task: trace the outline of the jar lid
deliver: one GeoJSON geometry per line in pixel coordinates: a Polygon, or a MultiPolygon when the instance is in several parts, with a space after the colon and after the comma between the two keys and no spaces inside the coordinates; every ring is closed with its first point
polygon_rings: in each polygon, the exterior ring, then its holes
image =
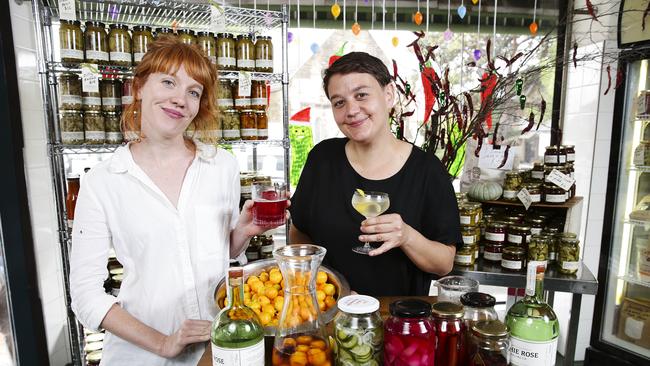
{"type": "Polygon", "coordinates": [[[224,111],[226,113],[233,114],[237,114],[240,113],[236,110],[232,109],[228,109],[224,111]]]}
{"type": "Polygon", "coordinates": [[[482,204],[478,202],[466,202],[465,205],[466,206],[471,209],[480,208],[482,207],[482,204]]]}
{"type": "Polygon", "coordinates": [[[124,268],[122,267],[119,267],[111,269],[110,270],[109,272],[111,276],[112,275],[123,274],[124,272],[124,268]]]}
{"type": "Polygon", "coordinates": [[[488,223],[488,227],[497,228],[506,228],[506,224],[502,222],[497,221],[493,221],[488,223]]]}
{"type": "Polygon", "coordinates": [[[563,238],[562,238],[560,243],[562,244],[573,245],[578,245],[579,243],[579,239],[575,238],[565,237],[563,238]]]}
{"type": "Polygon", "coordinates": [[[563,145],[563,147],[567,149],[572,149],[576,147],[573,145],[563,145]]]}
{"type": "Polygon", "coordinates": [[[556,150],[555,151],[559,150],[559,147],[555,145],[550,145],[552,146],[548,146],[544,149],[547,151],[552,151],[556,150]]]}
{"type": "Polygon", "coordinates": [[[559,228],[554,226],[548,226],[543,229],[544,232],[554,233],[558,233],[559,232],[559,228]]]}
{"type": "Polygon", "coordinates": [[[531,227],[526,225],[520,224],[511,224],[509,227],[509,228],[522,231],[527,231],[531,230],[531,227]]]}
{"type": "Polygon", "coordinates": [[[507,254],[519,255],[523,255],[524,253],[524,249],[519,247],[513,246],[508,246],[503,248],[502,253],[507,254]]]}
{"type": "Polygon", "coordinates": [[[563,232],[561,233],[557,233],[556,235],[561,238],[577,238],[577,234],[569,232],[563,232]]]}
{"type": "Polygon", "coordinates": [[[541,183],[531,182],[527,182],[529,183],[525,183],[524,186],[526,188],[541,188],[542,184],[541,183]]]}
{"type": "Polygon", "coordinates": [[[92,115],[96,115],[98,116],[102,114],[102,112],[100,111],[85,111],[84,114],[86,116],[92,115]]]}
{"type": "Polygon", "coordinates": [[[240,113],[252,113],[255,111],[251,109],[245,109],[240,111],[242,112],[240,113]]]}
{"type": "Polygon", "coordinates": [[[504,174],[507,176],[518,176],[521,174],[517,171],[508,171],[504,174]]]}
{"type": "Polygon", "coordinates": [[[462,295],[460,299],[461,303],[466,306],[477,308],[493,307],[496,303],[496,299],[492,296],[486,293],[476,292],[469,292],[462,295]]]}
{"type": "Polygon", "coordinates": [[[342,298],[338,300],[337,305],[339,310],[346,313],[355,314],[366,314],[374,312],[378,310],[380,305],[379,301],[371,296],[361,295],[350,295],[342,298]]]}
{"type": "Polygon", "coordinates": [[[399,300],[395,301],[389,305],[389,310],[391,315],[403,318],[426,317],[431,316],[431,305],[427,302],[423,300],[415,299],[407,299],[405,300],[399,300]]]}
{"type": "Polygon", "coordinates": [[[529,219],[529,222],[533,223],[542,224],[546,221],[545,220],[544,218],[534,217],[529,219]]]}
{"type": "Polygon", "coordinates": [[[151,27],[142,25],[138,25],[133,27],[133,31],[139,31],[137,32],[147,31],[151,31],[151,27]]]}
{"type": "Polygon", "coordinates": [[[102,355],[102,351],[100,350],[98,350],[88,353],[86,356],[87,361],[91,363],[98,363],[101,361],[102,355]]]}
{"type": "Polygon", "coordinates": [[[265,115],[266,115],[266,111],[262,110],[255,110],[254,113],[262,115],[262,114],[265,115]]]}
{"type": "Polygon", "coordinates": [[[461,318],[464,314],[464,307],[460,304],[449,302],[438,302],[432,305],[432,312],[435,317],[448,318],[461,318]]]}
{"type": "Polygon", "coordinates": [[[72,24],[79,26],[81,25],[81,22],[77,20],[73,20],[61,19],[60,20],[61,23],[72,24]]]}
{"type": "Polygon", "coordinates": [[[172,28],[166,27],[158,27],[160,28],[156,28],[155,32],[158,33],[174,33],[172,28]]]}
{"type": "Polygon", "coordinates": [[[476,335],[487,337],[507,337],[509,333],[509,329],[505,324],[498,320],[482,320],[484,321],[479,321],[472,326],[472,332],[476,335]]]}
{"type": "Polygon", "coordinates": [[[237,36],[237,40],[244,39],[249,39],[251,38],[250,35],[246,34],[241,34],[237,36]]]}
{"type": "Polygon", "coordinates": [[[68,114],[80,114],[83,112],[79,110],[67,110],[60,109],[59,112],[59,114],[65,115],[68,114]]]}
{"type": "Polygon", "coordinates": [[[85,336],[86,343],[87,342],[96,342],[101,341],[104,339],[105,333],[101,332],[99,333],[92,333],[85,336]]]}
{"type": "Polygon", "coordinates": [[[124,275],[122,274],[118,274],[111,276],[111,279],[116,282],[122,282],[124,277],[124,275]]]}
{"type": "Polygon", "coordinates": [[[86,27],[91,26],[99,27],[104,28],[105,28],[105,24],[101,22],[97,21],[86,21],[85,24],[86,27]]]}
{"type": "Polygon", "coordinates": [[[205,37],[214,37],[214,33],[206,31],[201,31],[196,33],[198,35],[196,36],[205,37]]]}
{"type": "Polygon", "coordinates": [[[121,115],[121,113],[116,112],[112,111],[114,112],[103,112],[105,116],[110,117],[117,117],[121,115]]]}
{"type": "Polygon", "coordinates": [[[110,24],[109,27],[111,29],[124,29],[128,30],[128,27],[126,25],[122,24],[110,24]]]}
{"type": "Polygon", "coordinates": [[[542,233],[540,234],[532,235],[531,240],[540,241],[553,240],[553,236],[546,234],[542,233]]]}

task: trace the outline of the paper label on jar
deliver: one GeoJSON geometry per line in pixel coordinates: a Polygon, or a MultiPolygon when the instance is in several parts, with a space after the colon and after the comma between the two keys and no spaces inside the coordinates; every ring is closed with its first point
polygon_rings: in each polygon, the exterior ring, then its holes
{"type": "Polygon", "coordinates": [[[545,201],[551,203],[562,203],[566,202],[566,196],[563,192],[563,194],[546,194],[545,197],[545,201]]]}
{"type": "Polygon", "coordinates": [[[123,103],[121,103],[121,98],[111,98],[103,97],[102,100],[102,104],[105,106],[119,106],[123,103]]]}
{"type": "Polygon", "coordinates": [[[99,93],[99,79],[98,81],[99,73],[98,66],[95,64],[82,63],[81,66],[82,76],[81,74],[82,84],[82,92],[92,92],[99,93]]]}
{"type": "Polygon", "coordinates": [[[239,138],[240,136],[240,130],[238,129],[236,130],[223,130],[223,137],[226,138],[239,138]]]}
{"type": "Polygon", "coordinates": [[[531,228],[531,234],[534,235],[538,235],[542,232],[542,228],[531,228]]]}
{"type": "Polygon", "coordinates": [[[531,176],[533,179],[537,179],[541,180],[544,179],[544,172],[542,171],[531,171],[531,176]]]}
{"type": "Polygon", "coordinates": [[[240,107],[250,106],[251,104],[251,99],[249,98],[242,98],[238,99],[235,99],[235,106],[240,107]]]}
{"type": "Polygon", "coordinates": [[[537,203],[541,202],[541,194],[531,194],[530,196],[529,194],[532,203],[537,203]]]}
{"type": "Polygon", "coordinates": [[[60,53],[61,58],[77,59],[78,60],[83,61],[84,57],[84,54],[82,50],[70,49],[62,49],[61,48],[60,53]]]}
{"type": "Polygon", "coordinates": [[[233,105],[233,99],[229,98],[225,98],[227,99],[217,99],[217,105],[220,107],[232,107],[233,105]]]}
{"type": "Polygon", "coordinates": [[[240,129],[240,135],[243,137],[256,137],[257,135],[257,129],[240,129]]]}
{"type": "Polygon", "coordinates": [[[510,358],[510,364],[514,366],[554,366],[556,361],[557,345],[558,341],[557,337],[552,340],[544,342],[524,340],[511,335],[509,352],[510,358]]]}
{"type": "Polygon", "coordinates": [[[131,53],[121,52],[110,52],[109,56],[111,61],[117,61],[130,62],[132,61],[132,57],[131,53]]]}
{"type": "Polygon", "coordinates": [[[76,4],[75,0],[59,0],[58,3],[59,11],[59,15],[60,19],[73,20],[77,20],[76,13],[76,4]]]}
{"type": "Polygon", "coordinates": [[[268,137],[268,129],[258,129],[257,132],[258,130],[257,134],[258,132],[258,137],[268,137]]]}
{"type": "Polygon", "coordinates": [[[235,349],[231,348],[224,348],[216,346],[213,342],[212,346],[212,366],[240,366],[244,365],[249,366],[264,366],[264,340],[262,339],[257,344],[248,347],[235,349]]]}
{"type": "Polygon", "coordinates": [[[545,155],[544,159],[544,163],[547,164],[558,164],[559,162],[559,156],[557,155],[545,155]]]}
{"type": "Polygon", "coordinates": [[[62,131],[61,134],[61,138],[63,143],[66,143],[78,141],[83,141],[84,139],[84,132],[82,131],[70,132],[66,131],[62,131]]]}
{"type": "Polygon", "coordinates": [[[250,195],[252,192],[252,185],[242,185],[241,188],[241,194],[246,194],[250,195]]]}
{"type": "Polygon", "coordinates": [[[134,62],[140,62],[144,56],[146,54],[143,52],[136,52],[132,54],[134,55],[133,56],[134,62]]]}
{"type": "Polygon", "coordinates": [[[464,235],[462,235],[463,242],[466,244],[473,244],[475,241],[475,236],[473,235],[468,235],[470,236],[464,235]]]}
{"type": "Polygon", "coordinates": [[[504,190],[503,193],[503,198],[508,199],[513,199],[516,197],[517,191],[509,190],[504,190]]]}
{"type": "Polygon", "coordinates": [[[564,191],[568,191],[573,185],[576,181],[570,175],[564,174],[557,170],[558,169],[553,169],[547,177],[548,181],[556,185],[564,190],[564,191]]]}
{"type": "Polygon", "coordinates": [[[65,104],[80,105],[82,104],[82,97],[77,95],[61,95],[59,100],[60,104],[61,105],[65,104]]]}
{"type": "Polygon", "coordinates": [[[86,50],[86,56],[85,56],[87,60],[96,60],[109,61],[109,53],[104,51],[98,51],[86,50]]]}
{"type": "Polygon", "coordinates": [[[580,262],[574,261],[561,261],[561,265],[562,269],[571,271],[575,271],[579,269],[579,266],[580,262]]]}
{"type": "Polygon", "coordinates": [[[484,259],[492,261],[502,261],[502,253],[494,253],[492,252],[484,251],[483,255],[484,259]]]}
{"type": "Polygon", "coordinates": [[[461,215],[460,218],[460,223],[463,225],[469,225],[471,222],[471,216],[465,216],[461,215]]]}
{"type": "Polygon", "coordinates": [[[567,162],[574,162],[576,157],[576,154],[574,153],[567,153],[567,162]]]}
{"type": "Polygon", "coordinates": [[[84,105],[100,106],[102,105],[101,101],[103,100],[99,97],[88,97],[84,96],[82,99],[84,105]]]}
{"type": "Polygon", "coordinates": [[[455,262],[459,264],[471,264],[472,262],[473,255],[462,255],[456,254],[455,257],[455,262]]]}
{"type": "Polygon", "coordinates": [[[501,242],[505,241],[505,233],[494,233],[486,231],[485,235],[485,239],[495,242],[501,242]]]}
{"type": "Polygon", "coordinates": [[[514,261],[510,260],[502,259],[501,263],[502,267],[509,269],[518,270],[520,270],[522,267],[522,262],[520,261],[514,261]]]}
{"type": "Polygon", "coordinates": [[[122,105],[129,105],[133,103],[133,96],[129,95],[130,96],[123,96],[121,97],[121,101],[122,105]]]}
{"type": "Polygon", "coordinates": [[[85,131],[85,139],[88,140],[101,140],[103,141],[105,139],[106,135],[104,131],[85,131]]]}
{"type": "Polygon", "coordinates": [[[267,105],[266,100],[266,98],[252,98],[251,101],[252,105],[261,106],[265,106],[267,105]]]}
{"type": "Polygon", "coordinates": [[[271,69],[273,66],[273,62],[272,60],[260,59],[256,59],[255,62],[256,69],[257,68],[271,69]]]}
{"type": "Polygon", "coordinates": [[[109,143],[121,143],[123,139],[123,136],[121,132],[106,132],[106,142],[109,143]]]}
{"type": "Polygon", "coordinates": [[[255,67],[255,62],[254,60],[242,59],[237,59],[237,67],[240,68],[247,68],[254,69],[255,67]]]}
{"type": "Polygon", "coordinates": [[[523,236],[519,235],[512,234],[508,234],[508,242],[512,243],[519,244],[523,242],[523,236]]]}
{"type": "Polygon", "coordinates": [[[236,59],[232,57],[217,57],[217,62],[218,66],[224,67],[225,66],[236,66],[236,59]]]}

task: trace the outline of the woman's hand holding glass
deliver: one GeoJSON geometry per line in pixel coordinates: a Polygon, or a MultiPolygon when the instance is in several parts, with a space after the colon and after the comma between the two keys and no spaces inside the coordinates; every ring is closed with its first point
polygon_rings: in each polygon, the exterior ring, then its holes
{"type": "Polygon", "coordinates": [[[363,234],[359,236],[359,240],[363,242],[383,242],[380,247],[369,252],[370,257],[382,254],[392,249],[405,245],[409,240],[413,228],[411,227],[402,220],[401,215],[393,213],[366,219],[361,224],[361,230],[363,234]]]}
{"type": "MultiPolygon", "coordinates": [[[[237,225],[236,230],[239,229],[244,236],[249,237],[262,234],[267,231],[274,228],[281,226],[282,224],[259,225],[255,223],[253,211],[254,204],[254,200],[246,200],[242,208],[239,219],[237,225]]],[[[290,212],[285,208],[285,217],[287,221],[290,217],[290,212]]],[[[286,204],[286,208],[290,207],[291,202],[287,198],[286,204]]]]}

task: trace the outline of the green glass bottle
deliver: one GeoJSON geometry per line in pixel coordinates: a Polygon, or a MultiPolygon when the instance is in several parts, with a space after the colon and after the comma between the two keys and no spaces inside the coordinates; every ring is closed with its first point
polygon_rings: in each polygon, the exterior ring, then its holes
{"type": "Polygon", "coordinates": [[[243,267],[232,267],[228,269],[227,292],[227,304],[216,317],[212,324],[211,335],[213,366],[238,366],[242,365],[253,366],[264,366],[264,330],[257,315],[254,311],[243,304],[244,293],[243,284],[243,267]]]}
{"type": "Polygon", "coordinates": [[[543,299],[543,283],[545,267],[544,262],[532,261],[528,264],[526,284],[526,296],[511,307],[506,316],[506,323],[510,330],[511,342],[509,351],[511,366],[551,366],[555,365],[558,338],[559,334],[559,323],[556,315],[553,310],[543,299]]]}

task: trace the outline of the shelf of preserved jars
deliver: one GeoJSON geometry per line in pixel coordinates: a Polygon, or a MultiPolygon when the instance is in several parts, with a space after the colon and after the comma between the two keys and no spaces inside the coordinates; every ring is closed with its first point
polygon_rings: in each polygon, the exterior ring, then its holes
{"type": "MultiPolygon", "coordinates": [[[[571,198],[564,203],[559,204],[541,203],[532,203],[530,207],[549,208],[565,208],[563,209],[571,208],[577,205],[583,201],[583,197],[577,196],[571,198]]],[[[516,206],[523,207],[523,204],[519,201],[491,200],[489,201],[484,201],[483,204],[497,205],[504,206],[516,206]]]]}
{"type": "MultiPolygon", "coordinates": [[[[82,144],[78,145],[66,144],[53,144],[52,150],[54,154],[59,154],[63,155],[72,154],[95,154],[112,153],[119,147],[125,144],[82,144]]],[[[220,140],[215,143],[216,145],[223,146],[274,146],[283,147],[285,143],[285,140],[238,140],[234,141],[220,140]]]]}

